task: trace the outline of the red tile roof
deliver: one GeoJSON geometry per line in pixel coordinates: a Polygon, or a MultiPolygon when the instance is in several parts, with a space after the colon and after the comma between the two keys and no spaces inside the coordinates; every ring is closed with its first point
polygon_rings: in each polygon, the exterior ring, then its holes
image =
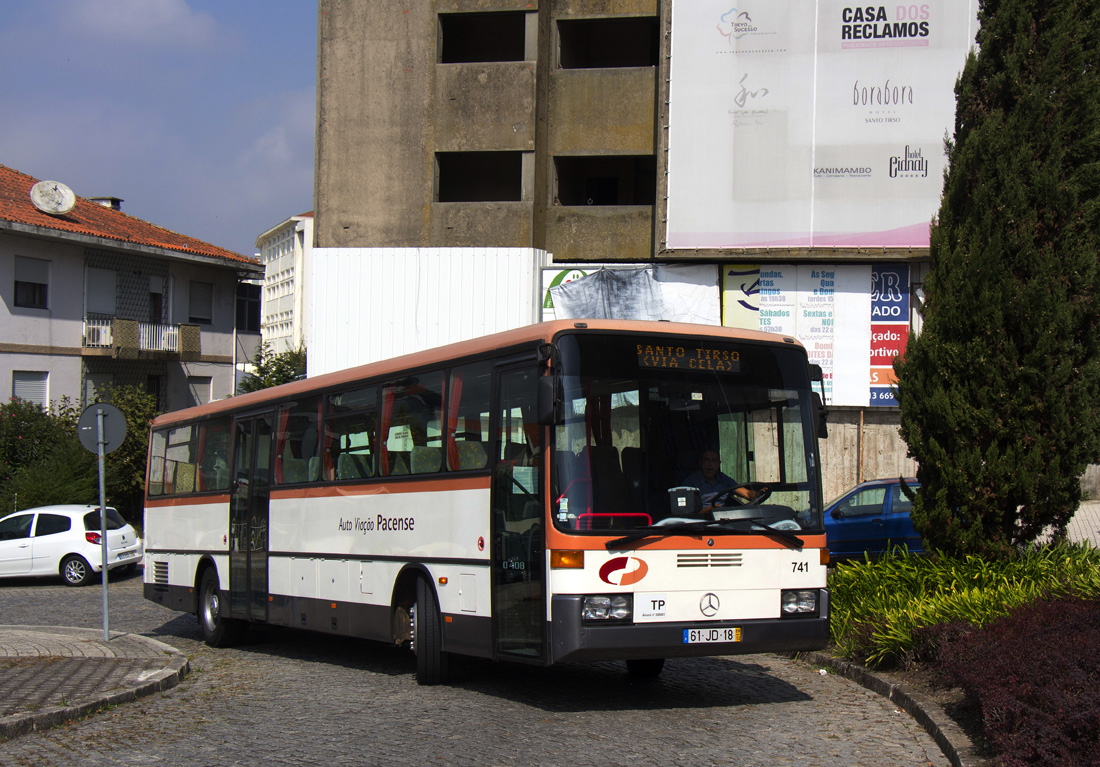
{"type": "Polygon", "coordinates": [[[75,207],[65,215],[51,215],[38,210],[30,199],[30,189],[39,180],[0,164],[0,220],[30,226],[89,236],[104,238],[252,265],[260,265],[257,260],[163,228],[78,196],[75,207]]]}

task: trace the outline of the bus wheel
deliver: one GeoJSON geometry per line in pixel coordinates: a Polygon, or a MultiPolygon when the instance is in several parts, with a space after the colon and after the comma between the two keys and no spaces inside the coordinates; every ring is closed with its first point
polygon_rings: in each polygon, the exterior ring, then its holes
{"type": "Polygon", "coordinates": [[[208,567],[203,573],[200,585],[200,593],[197,617],[204,640],[211,647],[228,647],[238,644],[243,637],[247,627],[243,621],[222,616],[218,577],[214,567],[208,567]]]}
{"type": "Polygon", "coordinates": [[[429,582],[423,578],[418,578],[416,588],[416,601],[412,615],[413,629],[413,646],[417,663],[417,682],[422,685],[433,685],[445,683],[449,676],[449,654],[442,651],[442,623],[436,595],[429,582]]]}
{"type": "Polygon", "coordinates": [[[661,658],[655,659],[628,659],[626,662],[628,673],[633,677],[640,679],[652,679],[657,677],[662,671],[665,659],[661,658]]]}

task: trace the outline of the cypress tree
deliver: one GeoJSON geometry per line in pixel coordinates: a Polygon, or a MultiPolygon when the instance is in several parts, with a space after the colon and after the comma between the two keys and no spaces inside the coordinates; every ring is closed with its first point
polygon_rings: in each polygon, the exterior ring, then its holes
{"type": "Polygon", "coordinates": [[[930,546],[948,551],[999,555],[1036,539],[1049,526],[1062,533],[1080,502],[1079,475],[1100,457],[1100,226],[1100,3],[1095,0],[981,0],[976,50],[970,53],[956,85],[957,108],[953,140],[947,143],[948,161],[941,207],[931,227],[930,272],[925,283],[923,333],[909,338],[905,359],[896,362],[902,436],[920,467],[912,518],[930,546]]]}

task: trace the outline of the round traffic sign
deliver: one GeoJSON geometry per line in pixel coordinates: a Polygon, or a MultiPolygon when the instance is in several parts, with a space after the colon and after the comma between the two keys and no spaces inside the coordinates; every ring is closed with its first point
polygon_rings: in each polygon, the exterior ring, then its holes
{"type": "Polygon", "coordinates": [[[110,453],[119,447],[125,439],[126,433],[126,423],[124,415],[117,407],[106,403],[96,403],[85,409],[79,419],[77,427],[79,441],[85,448],[98,455],[100,435],[98,423],[102,413],[102,430],[103,450],[104,454],[110,453]]]}

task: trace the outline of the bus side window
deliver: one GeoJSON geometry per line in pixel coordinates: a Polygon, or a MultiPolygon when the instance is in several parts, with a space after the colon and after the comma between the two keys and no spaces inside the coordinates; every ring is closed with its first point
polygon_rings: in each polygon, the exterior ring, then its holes
{"type": "Polygon", "coordinates": [[[166,429],[153,432],[151,439],[149,465],[148,496],[158,496],[164,494],[164,472],[167,435],[166,429]]]}
{"type": "Polygon", "coordinates": [[[328,396],[321,449],[324,466],[323,472],[326,480],[345,480],[370,478],[376,475],[375,461],[377,432],[377,387],[371,386],[328,396]]]}
{"type": "Polygon", "coordinates": [[[415,473],[432,473],[440,471],[443,459],[439,451],[442,440],[441,426],[443,395],[443,371],[431,371],[385,385],[383,389],[380,457],[383,474],[396,475],[415,473]],[[415,448],[432,448],[429,450],[420,450],[415,448]]]}
{"type": "Polygon", "coordinates": [[[452,369],[448,384],[446,418],[446,467],[448,471],[467,471],[483,469],[488,465],[488,452],[485,446],[487,440],[492,378],[492,365],[487,362],[480,362],[452,369]]]}
{"type": "Polygon", "coordinates": [[[197,427],[190,425],[174,428],[168,434],[165,462],[164,486],[166,494],[188,494],[195,491],[196,458],[193,436],[197,431],[197,427]]]}
{"type": "Polygon", "coordinates": [[[230,454],[230,419],[226,417],[206,422],[200,425],[199,450],[198,462],[200,469],[199,482],[203,491],[223,491],[228,489],[230,484],[229,464],[230,454]]]}
{"type": "Polygon", "coordinates": [[[313,482],[320,480],[320,459],[318,455],[318,441],[319,403],[318,398],[308,398],[300,402],[292,403],[281,408],[277,419],[278,429],[276,449],[275,480],[277,484],[287,484],[313,482]]]}

